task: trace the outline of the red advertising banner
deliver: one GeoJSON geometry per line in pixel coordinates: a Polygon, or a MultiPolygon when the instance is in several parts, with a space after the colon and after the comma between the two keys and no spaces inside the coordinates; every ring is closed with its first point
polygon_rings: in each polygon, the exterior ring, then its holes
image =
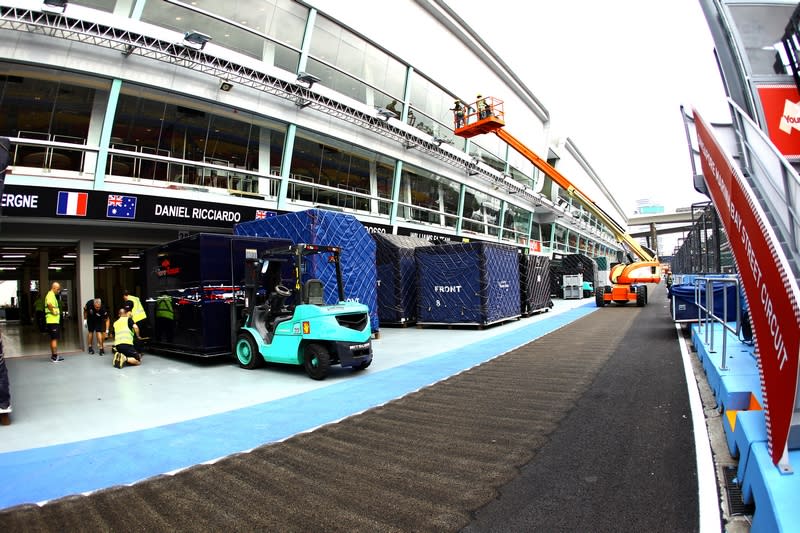
{"type": "Polygon", "coordinates": [[[749,307],[750,318],[754,333],[756,354],[758,358],[767,428],[769,449],[774,465],[780,463],[787,444],[797,388],[800,341],[800,315],[786,258],[779,246],[774,230],[766,223],[766,216],[754,199],[753,192],[717,142],[711,130],[694,109],[694,117],[698,138],[703,175],[717,212],[727,234],[749,307]]]}
{"type": "Polygon", "coordinates": [[[794,85],[762,85],[757,88],[765,118],[768,134],[773,143],[786,158],[800,158],[800,94],[794,85]]]}

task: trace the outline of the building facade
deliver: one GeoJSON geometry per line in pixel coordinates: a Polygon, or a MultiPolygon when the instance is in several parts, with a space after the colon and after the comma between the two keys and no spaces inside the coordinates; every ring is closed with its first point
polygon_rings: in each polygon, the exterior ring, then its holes
{"type": "Polygon", "coordinates": [[[551,140],[549,114],[543,103],[449,6],[442,0],[405,0],[392,3],[392,21],[377,21],[354,2],[274,0],[211,1],[147,0],[0,0],[0,135],[10,137],[12,162],[3,193],[0,244],[0,278],[19,280],[20,315],[30,317],[34,293],[57,279],[67,290],[65,305],[73,311],[96,295],[113,305],[121,303],[121,290],[139,285],[139,254],[147,247],[201,231],[230,232],[236,223],[317,206],[353,214],[372,231],[435,237],[457,241],[479,239],[511,244],[533,253],[579,253],[616,258],[619,248],[613,233],[526,159],[492,134],[465,139],[454,134],[453,102],[474,102],[479,92],[502,99],[506,115],[520,126],[513,133],[585,191],[612,217],[624,223],[626,217],[571,139],[551,140]],[[409,45],[408,32],[427,36],[423,45],[409,45]]]}

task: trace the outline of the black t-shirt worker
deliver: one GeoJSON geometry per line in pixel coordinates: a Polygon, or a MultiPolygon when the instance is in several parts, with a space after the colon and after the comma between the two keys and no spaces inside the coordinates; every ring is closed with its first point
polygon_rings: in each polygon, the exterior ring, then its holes
{"type": "Polygon", "coordinates": [[[96,339],[96,343],[98,348],[98,355],[104,356],[104,340],[109,331],[110,325],[110,317],[107,309],[100,298],[94,298],[86,303],[84,310],[84,318],[86,322],[88,353],[94,354],[93,339],[96,339]]]}

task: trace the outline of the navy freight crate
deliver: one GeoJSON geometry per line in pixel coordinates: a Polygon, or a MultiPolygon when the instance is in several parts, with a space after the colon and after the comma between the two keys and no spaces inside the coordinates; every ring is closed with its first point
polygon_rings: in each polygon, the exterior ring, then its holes
{"type": "Polygon", "coordinates": [[[238,332],[239,320],[244,307],[245,258],[257,258],[268,249],[290,245],[288,240],[201,233],[148,249],[144,255],[146,277],[145,288],[148,321],[152,334],[150,346],[158,351],[206,357],[230,354],[238,332]],[[159,300],[167,298],[166,313],[156,312],[159,300]]]}
{"type": "Polygon", "coordinates": [[[520,254],[520,278],[521,312],[522,316],[528,316],[534,313],[547,311],[554,306],[551,298],[550,269],[550,258],[540,255],[526,255],[520,254]]]}
{"type": "Polygon", "coordinates": [[[417,270],[414,252],[416,248],[431,246],[430,242],[424,239],[414,237],[377,233],[372,235],[376,243],[376,262],[378,278],[378,314],[382,325],[407,325],[415,323],[417,319],[417,270]]]}
{"type": "Polygon", "coordinates": [[[520,309],[519,264],[517,248],[493,243],[476,242],[417,248],[415,252],[418,277],[418,324],[436,324],[487,325],[519,317],[520,309]]]}
{"type": "MultiPolygon", "coordinates": [[[[695,283],[674,285],[671,289],[671,313],[674,322],[698,322],[698,308],[695,302],[695,283]]],[[[721,319],[725,317],[726,310],[723,298],[727,297],[727,319],[730,323],[736,320],[736,311],[737,297],[735,285],[715,282],[712,287],[714,303],[713,313],[721,319]]],[[[705,284],[701,283],[699,287],[699,296],[701,304],[705,306],[705,284]]]]}
{"type": "MultiPolygon", "coordinates": [[[[370,311],[371,330],[376,333],[379,329],[377,297],[376,243],[364,226],[352,215],[337,212],[315,209],[310,209],[237,224],[234,228],[234,234],[288,239],[295,243],[338,246],[342,249],[340,260],[346,299],[367,305],[370,311]]],[[[338,299],[335,266],[331,263],[312,260],[310,270],[302,274],[302,281],[313,278],[320,279],[324,286],[324,297],[327,304],[336,304],[338,299]]]]}

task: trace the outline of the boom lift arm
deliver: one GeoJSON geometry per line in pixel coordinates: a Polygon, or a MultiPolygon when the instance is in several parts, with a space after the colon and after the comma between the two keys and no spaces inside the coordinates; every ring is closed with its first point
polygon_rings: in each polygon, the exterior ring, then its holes
{"type": "Polygon", "coordinates": [[[587,195],[578,188],[557,170],[511,134],[505,130],[503,102],[496,98],[479,96],[479,100],[471,105],[466,105],[457,100],[454,108],[455,134],[467,138],[480,134],[492,132],[527,159],[537,168],[548,176],[571,196],[579,200],[584,207],[607,227],[628,251],[636,255],[640,261],[635,261],[629,256],[631,263],[617,265],[610,271],[610,280],[616,285],[613,289],[614,297],[609,296],[606,300],[621,301],[622,289],[631,294],[627,299],[632,301],[636,299],[636,288],[631,286],[638,283],[658,283],[660,279],[660,262],[653,252],[641,245],[587,195]]]}

